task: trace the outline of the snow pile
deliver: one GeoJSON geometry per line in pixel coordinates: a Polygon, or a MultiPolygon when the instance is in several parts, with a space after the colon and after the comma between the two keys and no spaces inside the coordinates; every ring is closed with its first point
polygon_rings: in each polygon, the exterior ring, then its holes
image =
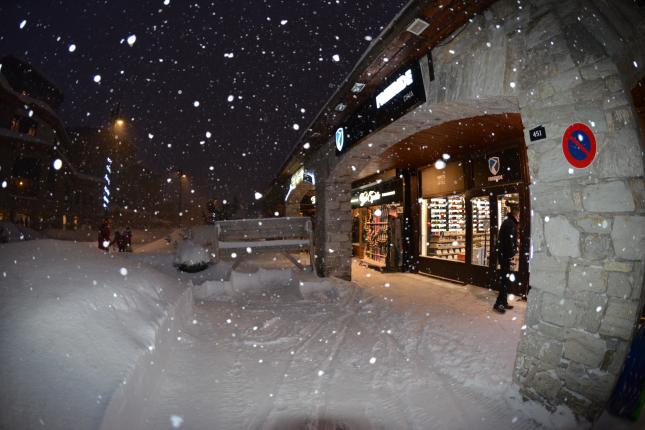
{"type": "Polygon", "coordinates": [[[210,263],[211,259],[207,249],[191,240],[187,239],[178,242],[175,256],[174,265],[183,271],[194,273],[206,269],[210,263]]]}
{"type": "Polygon", "coordinates": [[[260,268],[253,272],[232,271],[228,280],[212,280],[193,286],[193,295],[196,300],[228,301],[243,297],[259,296],[269,298],[292,299],[296,300],[307,299],[323,300],[328,299],[335,299],[338,295],[337,289],[333,281],[321,279],[308,279],[312,276],[299,272],[295,273],[290,269],[268,269],[260,268]]]}
{"type": "Polygon", "coordinates": [[[191,294],[175,279],[132,262],[123,256],[108,255],[84,244],[47,240],[0,245],[0,342],[0,378],[2,385],[0,392],[0,428],[98,429],[109,409],[114,417],[132,414],[142,400],[130,390],[146,391],[151,383],[142,366],[154,367],[151,362],[159,362],[158,351],[165,348],[161,335],[175,336],[171,321],[184,319],[190,311],[191,294]]]}
{"type": "Polygon", "coordinates": [[[39,239],[42,236],[37,232],[29,228],[17,225],[11,222],[5,221],[0,222],[0,243],[18,242],[19,241],[39,239]]]}

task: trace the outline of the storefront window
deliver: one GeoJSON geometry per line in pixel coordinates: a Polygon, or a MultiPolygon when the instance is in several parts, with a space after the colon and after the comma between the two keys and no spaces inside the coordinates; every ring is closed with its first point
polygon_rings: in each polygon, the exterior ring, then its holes
{"type": "Polygon", "coordinates": [[[422,244],[422,256],[461,262],[465,262],[466,233],[465,228],[465,201],[463,195],[450,195],[452,196],[434,197],[422,200],[422,244]]]}
{"type": "Polygon", "coordinates": [[[476,197],[471,199],[472,211],[472,222],[473,236],[472,243],[471,264],[482,266],[489,266],[489,256],[491,251],[490,236],[490,203],[489,199],[486,195],[485,197],[476,197]]]}

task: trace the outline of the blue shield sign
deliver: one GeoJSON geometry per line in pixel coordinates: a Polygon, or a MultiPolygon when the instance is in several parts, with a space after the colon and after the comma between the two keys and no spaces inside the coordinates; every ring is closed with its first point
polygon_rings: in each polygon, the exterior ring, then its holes
{"type": "Polygon", "coordinates": [[[500,161],[499,157],[492,157],[488,159],[488,166],[490,171],[492,175],[497,175],[500,169],[500,161]]]}
{"type": "Polygon", "coordinates": [[[342,128],[338,128],[335,135],[336,147],[339,152],[342,151],[344,144],[344,136],[345,138],[344,128],[340,127],[342,128]]]}

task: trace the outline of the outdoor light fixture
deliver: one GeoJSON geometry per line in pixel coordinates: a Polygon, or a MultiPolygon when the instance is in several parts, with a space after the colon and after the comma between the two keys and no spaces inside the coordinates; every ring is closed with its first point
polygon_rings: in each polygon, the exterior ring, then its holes
{"type": "Polygon", "coordinates": [[[53,168],[56,170],[60,170],[62,168],[62,164],[63,164],[61,159],[55,159],[53,163],[53,168]]]}
{"type": "Polygon", "coordinates": [[[418,18],[417,18],[408,26],[409,27],[405,30],[417,36],[421,35],[428,27],[429,23],[422,19],[418,18]]]}
{"type": "Polygon", "coordinates": [[[341,102],[335,108],[335,109],[337,112],[341,112],[345,110],[347,106],[347,105],[341,102]]]}
{"type": "Polygon", "coordinates": [[[356,94],[361,92],[365,87],[365,84],[363,83],[355,83],[352,88],[351,91],[351,92],[356,94]]]}

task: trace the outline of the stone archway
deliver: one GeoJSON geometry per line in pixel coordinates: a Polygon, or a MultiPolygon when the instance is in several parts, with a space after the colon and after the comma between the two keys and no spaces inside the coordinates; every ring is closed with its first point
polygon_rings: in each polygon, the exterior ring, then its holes
{"type": "Polygon", "coordinates": [[[309,194],[315,194],[315,187],[313,184],[303,181],[298,184],[289,194],[286,201],[285,208],[285,216],[300,216],[300,208],[301,202],[304,197],[309,194]]]}
{"type": "Polygon", "coordinates": [[[428,102],[363,140],[339,158],[331,145],[319,151],[309,167],[317,170],[316,196],[318,201],[316,241],[317,261],[320,273],[349,278],[351,263],[351,180],[368,162],[404,137],[445,121],[485,114],[520,112],[526,129],[542,125],[548,138],[533,143],[524,132],[531,179],[532,235],[531,284],[524,335],[518,349],[515,377],[522,394],[553,408],[564,403],[581,416],[596,418],[609,397],[625,360],[643,297],[643,262],[645,258],[645,187],[643,179],[643,145],[629,92],[640,76],[633,64],[645,64],[645,53],[638,41],[645,37],[642,14],[634,4],[621,3],[611,6],[605,1],[540,2],[527,4],[520,10],[512,0],[501,0],[475,19],[445,44],[432,52],[436,79],[426,87],[428,102]],[[573,169],[562,155],[562,135],[566,127],[579,121],[592,128],[598,142],[598,158],[586,169],[573,169]]]}

